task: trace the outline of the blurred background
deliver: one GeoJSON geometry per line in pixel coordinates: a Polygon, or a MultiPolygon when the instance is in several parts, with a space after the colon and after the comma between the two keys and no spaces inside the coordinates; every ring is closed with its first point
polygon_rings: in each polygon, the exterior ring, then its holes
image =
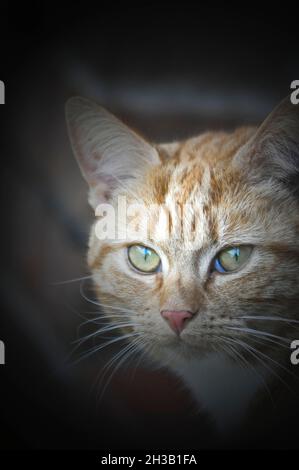
{"type": "MultiPolygon", "coordinates": [[[[271,11],[255,12],[245,3],[240,10],[229,11],[226,6],[207,9],[199,5],[143,2],[139,7],[129,3],[109,5],[78,2],[68,7],[47,2],[31,3],[22,6],[1,2],[1,57],[0,78],[6,84],[6,104],[0,107],[1,133],[1,239],[0,296],[1,303],[0,338],[6,345],[6,365],[0,368],[1,448],[209,448],[245,445],[237,440],[227,443],[219,442],[205,413],[195,414],[193,401],[175,377],[163,370],[154,370],[138,357],[117,369],[102,397],[101,392],[114,367],[103,377],[103,368],[120,350],[120,344],[111,345],[92,355],[84,357],[91,347],[103,344],[108,338],[97,337],[95,341],[85,341],[79,346],[75,341],[91,333],[98,326],[91,322],[97,311],[89,279],[79,279],[88,275],[85,258],[88,234],[93,214],[87,203],[87,188],[71,153],[64,117],[64,104],[69,97],[78,94],[94,99],[152,140],[161,142],[189,137],[209,129],[232,129],[239,125],[259,123],[290,90],[290,83],[299,77],[298,46],[298,29],[295,16],[279,7],[271,7],[271,11]]],[[[262,443],[266,446],[285,445],[281,438],[271,435],[262,443]]],[[[261,446],[251,437],[246,446],[261,446]]]]}

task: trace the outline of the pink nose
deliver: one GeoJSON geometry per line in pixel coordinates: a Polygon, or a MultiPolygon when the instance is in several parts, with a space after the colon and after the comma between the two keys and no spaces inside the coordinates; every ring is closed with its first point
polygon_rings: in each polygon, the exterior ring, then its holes
{"type": "Polygon", "coordinates": [[[162,317],[166,319],[168,321],[169,325],[173,331],[179,335],[182,331],[186,325],[186,321],[192,317],[193,315],[191,312],[187,311],[173,311],[165,310],[161,312],[162,317]]]}

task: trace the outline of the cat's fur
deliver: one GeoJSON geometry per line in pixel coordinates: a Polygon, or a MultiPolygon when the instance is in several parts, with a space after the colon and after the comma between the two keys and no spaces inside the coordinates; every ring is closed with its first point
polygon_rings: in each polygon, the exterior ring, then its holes
{"type": "MultiPolygon", "coordinates": [[[[117,196],[125,194],[128,203],[159,204],[170,206],[174,203],[189,206],[185,217],[196,218],[196,235],[192,241],[173,238],[169,240],[135,240],[128,232],[126,240],[99,241],[92,226],[89,247],[88,260],[99,302],[109,306],[106,311],[118,321],[120,312],[133,324],[122,329],[126,333],[137,333],[151,357],[175,372],[192,391],[201,408],[210,412],[220,430],[233,429],[244,418],[251,405],[264,398],[270,403],[282,400],[280,391],[297,385],[292,376],[298,371],[290,364],[290,341],[299,337],[295,324],[283,320],[299,320],[299,206],[297,177],[299,168],[299,106],[292,105],[287,97],[258,128],[244,127],[232,132],[208,132],[185,141],[158,145],[148,143],[98,105],[82,98],[72,98],[67,105],[67,115],[70,135],[74,151],[84,176],[90,187],[90,202],[94,209],[101,202],[117,203],[117,196]],[[224,246],[250,244],[254,247],[250,260],[240,271],[226,275],[210,272],[211,261],[224,246]],[[129,268],[126,257],[126,246],[133,242],[151,245],[162,258],[163,270],[153,275],[141,275],[129,268]],[[178,338],[159,313],[165,310],[186,310],[197,312],[178,338]]],[[[138,217],[141,225],[146,211],[138,217]]]]}

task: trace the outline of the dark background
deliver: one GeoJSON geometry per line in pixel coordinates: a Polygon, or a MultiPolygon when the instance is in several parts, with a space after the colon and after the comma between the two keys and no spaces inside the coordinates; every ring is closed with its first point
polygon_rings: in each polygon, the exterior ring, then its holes
{"type": "Polygon", "coordinates": [[[184,138],[208,129],[230,129],[236,125],[259,123],[289,91],[291,82],[299,77],[298,44],[298,15],[294,10],[273,6],[257,10],[249,3],[239,4],[239,8],[218,7],[208,8],[202,2],[193,7],[186,2],[155,5],[151,2],[114,4],[80,2],[67,6],[50,2],[23,5],[1,2],[1,44],[0,77],[6,84],[6,104],[0,107],[1,196],[0,337],[6,344],[6,365],[0,367],[0,390],[1,448],[158,448],[277,447],[290,445],[291,430],[282,437],[274,434],[257,443],[252,435],[245,444],[234,440],[228,443],[218,441],[207,418],[202,414],[196,416],[191,398],[166,371],[152,370],[142,361],[136,369],[134,362],[117,371],[102,400],[97,399],[96,379],[105,364],[119,349],[110,347],[71,366],[93,343],[87,342],[67,360],[74,346],[73,341],[95,329],[92,323],[78,328],[85,318],[91,319],[97,309],[82,296],[93,297],[88,282],[55,283],[88,275],[85,260],[86,244],[92,213],[86,202],[86,187],[71,154],[64,121],[64,103],[71,95],[80,94],[95,99],[150,138],[159,141],[184,138]]]}

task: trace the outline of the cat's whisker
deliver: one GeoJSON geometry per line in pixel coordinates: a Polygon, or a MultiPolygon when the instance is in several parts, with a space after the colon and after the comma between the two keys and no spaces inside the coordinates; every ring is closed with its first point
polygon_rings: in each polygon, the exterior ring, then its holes
{"type": "MultiPolygon", "coordinates": [[[[140,337],[133,338],[133,339],[130,344],[137,348],[139,345],[144,343],[144,338],[143,340],[142,336],[138,336],[140,337]]],[[[106,365],[103,370],[106,369],[106,370],[112,367],[114,363],[117,358],[116,359],[110,360],[106,365]]]]}
{"type": "Polygon", "coordinates": [[[233,348],[230,343],[226,343],[226,348],[223,343],[226,340],[222,337],[218,337],[217,339],[219,340],[219,347],[221,347],[221,350],[225,352],[237,362],[241,361],[241,364],[247,368],[248,366],[245,361],[242,355],[235,350],[233,348]]]}
{"type": "Polygon", "coordinates": [[[87,325],[92,324],[104,325],[105,324],[110,324],[112,320],[120,320],[118,319],[127,320],[131,320],[131,316],[129,315],[107,315],[103,314],[103,315],[96,317],[97,318],[88,319],[79,325],[78,330],[79,333],[80,329],[87,325]]]}
{"type": "MultiPolygon", "coordinates": [[[[80,347],[82,343],[83,342],[76,344],[75,346],[69,353],[66,357],[64,361],[65,364],[67,364],[70,359],[74,354],[80,347]]],[[[122,336],[118,336],[113,338],[109,337],[109,340],[116,339],[118,338],[121,339],[124,337],[122,336]]],[[[79,357],[79,360],[74,362],[69,365],[73,366],[71,365],[78,363],[80,359],[79,357]]],[[[102,343],[99,347],[103,346],[103,347],[107,344],[107,346],[110,344],[105,343],[102,346],[102,343]]],[[[87,351],[88,352],[92,350],[87,351]]]]}
{"type": "Polygon", "coordinates": [[[277,339],[289,345],[291,341],[291,340],[288,339],[271,333],[259,330],[251,329],[253,328],[241,327],[225,326],[223,327],[229,330],[233,330],[242,332],[250,334],[260,335],[263,336],[267,336],[271,338],[277,339]]]}
{"type": "Polygon", "coordinates": [[[95,300],[91,299],[87,297],[82,289],[82,284],[80,287],[80,293],[84,299],[85,300],[99,307],[109,308],[111,309],[118,310],[122,312],[127,312],[129,313],[136,314],[139,313],[135,311],[127,308],[125,307],[120,307],[112,305],[102,303],[95,300]]]}
{"type": "MultiPolygon", "coordinates": [[[[102,369],[101,372],[101,376],[100,380],[97,387],[101,388],[101,386],[105,377],[109,370],[118,360],[120,358],[129,350],[133,347],[133,341],[128,344],[127,344],[116,353],[112,356],[112,357],[105,365],[102,369]]],[[[137,337],[136,340],[138,339],[137,337]]]]}
{"type": "Polygon", "coordinates": [[[83,290],[83,284],[81,281],[80,288],[80,293],[81,295],[84,299],[85,300],[90,303],[97,306],[97,307],[101,307],[110,309],[114,310],[118,310],[122,312],[125,312],[137,315],[139,313],[135,310],[129,309],[126,307],[120,307],[113,305],[105,304],[92,299],[88,298],[83,290]]]}
{"type": "Polygon", "coordinates": [[[105,385],[102,390],[99,399],[103,396],[107,388],[113,377],[119,368],[130,358],[135,354],[137,350],[136,345],[132,344],[130,344],[130,348],[128,348],[122,358],[121,357],[117,365],[115,366],[107,380],[105,385]]]}
{"type": "Polygon", "coordinates": [[[126,308],[127,307],[120,307],[106,304],[100,303],[97,304],[101,307],[113,309],[123,312],[127,312],[133,314],[137,314],[138,312],[134,310],[126,308]]]}
{"type": "MultiPolygon", "coordinates": [[[[246,343],[245,343],[247,347],[252,348],[261,355],[272,362],[293,377],[298,380],[298,377],[287,368],[281,364],[276,361],[272,358],[261,351],[257,350],[251,346],[246,343]]],[[[267,340],[271,340],[263,335],[269,336],[269,334],[267,333],[258,331],[258,330],[252,330],[256,331],[260,334],[255,336],[259,336],[263,341],[267,340]]],[[[271,335],[270,336],[275,338],[275,336],[282,341],[282,340],[288,344],[290,344],[290,340],[286,340],[286,339],[275,335],[271,335]]],[[[279,343],[274,343],[280,346],[284,347],[285,346],[279,343]]],[[[286,349],[290,349],[286,346],[285,345],[286,349]]],[[[252,340],[256,342],[258,341],[256,340],[252,340]]],[[[243,343],[242,339],[241,342],[243,343]]]]}
{"type": "Polygon", "coordinates": [[[85,276],[68,280],[59,281],[55,282],[51,282],[50,285],[56,286],[68,284],[85,280],[91,279],[92,277],[92,275],[88,275],[86,276],[85,276]]]}
{"type": "Polygon", "coordinates": [[[92,321],[97,319],[106,318],[118,317],[122,318],[128,316],[130,316],[123,313],[118,312],[120,311],[114,312],[109,311],[109,313],[99,310],[95,310],[93,311],[85,311],[84,313],[89,315],[92,316],[91,318],[87,319],[92,321]]]}
{"type": "MultiPolygon", "coordinates": [[[[259,350],[258,350],[252,346],[251,346],[243,341],[239,340],[240,343],[244,345],[246,345],[246,347],[253,351],[274,364],[279,368],[283,370],[289,375],[297,380],[298,380],[298,377],[287,368],[266,354],[259,350]]],[[[281,378],[280,379],[288,388],[291,392],[295,393],[294,391],[279,375],[277,376],[281,378]]]]}
{"type": "Polygon", "coordinates": [[[102,376],[98,385],[100,388],[108,372],[119,359],[119,363],[115,366],[102,389],[98,398],[100,401],[113,377],[122,364],[138,350],[137,344],[143,341],[141,338],[136,338],[119,352],[115,355],[113,357],[105,366],[102,370],[102,376]]]}
{"type": "Polygon", "coordinates": [[[108,312],[99,310],[89,311],[85,311],[84,313],[86,314],[93,315],[93,318],[89,319],[91,320],[95,319],[94,315],[98,315],[99,316],[95,318],[109,318],[118,317],[120,318],[127,317],[131,318],[132,316],[131,312],[127,313],[125,311],[121,312],[118,311],[118,310],[114,312],[112,311],[113,307],[111,305],[111,310],[108,312]]]}
{"type": "Polygon", "coordinates": [[[123,314],[115,313],[111,314],[107,314],[104,312],[91,312],[99,315],[95,318],[87,319],[78,326],[77,330],[77,334],[79,337],[81,329],[87,325],[91,324],[104,325],[109,325],[111,324],[111,320],[120,320],[132,321],[131,318],[131,314],[121,313],[123,314]]]}
{"type": "MultiPolygon", "coordinates": [[[[103,366],[102,372],[105,371],[111,367],[115,362],[121,354],[124,349],[123,349],[117,353],[108,361],[104,367],[103,366]]],[[[138,337],[136,338],[134,338],[131,343],[129,343],[125,349],[130,346],[138,344],[138,342],[142,342],[142,338],[138,337]]]]}
{"type": "Polygon", "coordinates": [[[226,342],[227,343],[227,347],[231,348],[232,351],[234,351],[235,355],[240,358],[241,361],[244,362],[246,368],[250,369],[256,376],[258,378],[262,385],[265,389],[269,396],[273,406],[275,406],[271,392],[264,377],[257,371],[253,364],[252,364],[243,356],[241,352],[240,352],[231,344],[227,341],[225,337],[221,337],[222,341],[226,342]]]}
{"type": "Polygon", "coordinates": [[[82,323],[82,324],[77,327],[77,338],[79,338],[83,329],[91,325],[94,326],[99,327],[103,327],[111,325],[116,325],[121,320],[125,322],[126,320],[127,322],[132,321],[128,318],[122,318],[124,317],[116,319],[115,317],[113,322],[112,319],[90,320],[87,321],[82,323]]]}
{"type": "Polygon", "coordinates": [[[81,297],[82,295],[83,299],[90,303],[94,305],[99,306],[99,303],[94,300],[91,299],[86,296],[83,290],[83,281],[82,283],[81,281],[79,290],[81,297]]]}
{"type": "Polygon", "coordinates": [[[101,334],[102,333],[106,333],[113,330],[126,327],[133,326],[140,326],[142,325],[132,322],[124,322],[122,323],[114,324],[110,324],[91,333],[82,338],[80,338],[72,342],[74,343],[71,344],[77,344],[77,343],[81,344],[89,339],[97,336],[101,334]]]}
{"type": "Polygon", "coordinates": [[[72,306],[68,304],[67,303],[67,308],[73,313],[79,317],[80,319],[87,320],[87,319],[84,315],[84,313],[88,313],[86,312],[81,312],[77,310],[72,306]]]}
{"type": "Polygon", "coordinates": [[[151,345],[142,337],[141,336],[141,341],[136,346],[136,352],[139,351],[139,357],[136,363],[132,373],[132,380],[133,380],[136,374],[136,372],[141,362],[149,353],[151,349],[152,345],[151,345]],[[139,347],[140,345],[142,346],[142,350],[141,351],[139,347]]]}
{"type": "MultiPolygon", "coordinates": [[[[293,393],[294,393],[294,391],[281,376],[262,359],[259,355],[259,353],[264,357],[266,358],[264,359],[272,360],[270,357],[264,354],[261,354],[261,352],[255,348],[242,341],[230,338],[226,338],[227,342],[228,340],[244,349],[251,355],[266,369],[281,382],[282,382],[285,387],[293,393]]],[[[280,365],[275,361],[273,360],[276,365],[280,365]]]]}
{"type": "Polygon", "coordinates": [[[280,321],[288,323],[292,323],[299,324],[299,320],[296,320],[277,316],[255,316],[243,315],[245,316],[235,317],[235,318],[239,319],[243,319],[269,321],[280,321]]]}
{"type": "MultiPolygon", "coordinates": [[[[121,348],[121,350],[116,352],[112,357],[104,366],[97,375],[95,380],[91,388],[90,393],[94,393],[93,392],[96,386],[100,386],[99,383],[100,380],[100,384],[103,378],[100,377],[103,376],[103,372],[107,367],[107,366],[113,359],[117,357],[125,351],[130,346],[130,342],[129,344],[125,344],[123,348],[121,348]]],[[[135,338],[134,337],[132,341],[134,341],[135,338]]],[[[104,373],[105,375],[105,372],[104,373]]]]}
{"type": "Polygon", "coordinates": [[[219,337],[219,341],[221,341],[220,345],[223,350],[225,351],[239,364],[241,363],[246,370],[250,369],[250,365],[252,367],[255,372],[256,372],[255,368],[244,358],[242,354],[237,351],[231,344],[225,341],[225,338],[221,337],[219,337]],[[226,344],[226,348],[223,344],[224,341],[226,344]]]}
{"type": "Polygon", "coordinates": [[[271,345],[273,350],[274,346],[278,346],[286,349],[289,350],[289,346],[287,345],[274,340],[273,339],[266,336],[266,337],[259,334],[250,333],[251,337],[251,340],[259,344],[266,345],[267,347],[271,347],[271,345]],[[269,343],[273,343],[271,344],[269,346],[269,343]],[[252,337],[253,335],[254,337],[253,339],[252,337]]]}
{"type": "MultiPolygon", "coordinates": [[[[107,347],[117,342],[140,335],[138,334],[140,333],[133,332],[135,333],[125,334],[127,335],[118,336],[105,343],[98,346],[92,348],[82,355],[75,361],[71,365],[75,365],[94,354],[107,347]]],[[[72,355],[77,348],[78,350],[78,345],[77,345],[74,351],[71,352],[72,355]]]]}

